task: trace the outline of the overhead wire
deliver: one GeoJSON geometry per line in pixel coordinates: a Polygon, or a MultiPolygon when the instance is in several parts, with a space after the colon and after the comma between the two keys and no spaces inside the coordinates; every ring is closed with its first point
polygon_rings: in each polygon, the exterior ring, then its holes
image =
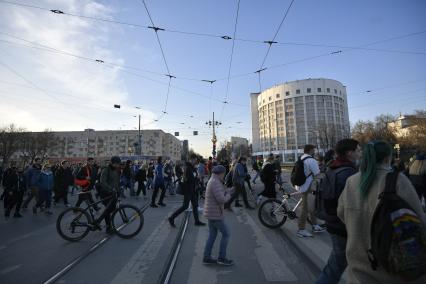
{"type": "Polygon", "coordinates": [[[228,103],[229,89],[231,72],[232,66],[233,58],[235,43],[235,37],[238,23],[240,4],[240,0],[238,0],[237,5],[235,20],[233,36],[232,43],[231,53],[229,62],[227,79],[226,88],[225,98],[223,103],[219,121],[222,118],[223,112],[227,103],[228,103]]]}

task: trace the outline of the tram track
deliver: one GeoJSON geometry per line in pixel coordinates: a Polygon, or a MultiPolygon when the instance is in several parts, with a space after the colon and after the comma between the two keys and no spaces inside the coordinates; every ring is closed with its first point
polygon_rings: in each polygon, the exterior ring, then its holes
{"type": "MultiPolygon", "coordinates": [[[[60,270],[56,273],[46,280],[41,283],[45,284],[51,284],[55,283],[59,280],[86,258],[99,248],[110,240],[114,235],[115,234],[112,234],[104,237],[89,248],[87,251],[75,258],[60,270]]],[[[141,213],[143,214],[149,207],[150,202],[146,202],[141,208],[139,208],[141,213]]],[[[124,228],[127,224],[123,224],[116,230],[120,230],[124,228]]],[[[135,216],[133,216],[129,219],[133,220],[135,216]]]]}

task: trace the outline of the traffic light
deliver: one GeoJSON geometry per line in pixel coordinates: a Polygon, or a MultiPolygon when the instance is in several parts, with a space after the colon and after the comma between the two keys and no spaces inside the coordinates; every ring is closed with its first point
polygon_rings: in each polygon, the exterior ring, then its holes
{"type": "Polygon", "coordinates": [[[196,136],[198,135],[198,131],[193,131],[193,135],[196,136]]]}
{"type": "Polygon", "coordinates": [[[175,132],[174,134],[175,136],[179,136],[179,132],[175,132]]]}
{"type": "Polygon", "coordinates": [[[121,107],[121,105],[115,104],[114,103],[114,108],[116,108],[120,109],[121,107]]]}

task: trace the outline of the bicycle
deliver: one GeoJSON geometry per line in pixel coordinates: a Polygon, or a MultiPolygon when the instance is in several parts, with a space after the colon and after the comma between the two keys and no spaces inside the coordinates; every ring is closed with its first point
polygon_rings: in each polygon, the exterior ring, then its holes
{"type": "MultiPolygon", "coordinates": [[[[94,209],[99,203],[106,201],[113,202],[113,198],[117,200],[115,209],[111,213],[110,226],[115,234],[122,238],[127,239],[134,237],[141,231],[144,223],[144,218],[140,209],[135,206],[127,204],[121,204],[120,196],[116,192],[111,196],[107,197],[96,202],[90,204],[84,209],[77,207],[68,208],[59,215],[56,222],[56,228],[59,235],[65,240],[73,242],[79,241],[86,237],[90,231],[102,230],[100,224],[105,214],[105,210],[98,219],[95,218],[94,209]],[[133,227],[129,225],[133,223],[133,227]]],[[[109,202],[105,209],[109,206],[109,202]]]]}
{"type": "Polygon", "coordinates": [[[274,198],[265,200],[260,206],[258,212],[258,217],[263,226],[274,229],[280,227],[287,221],[287,217],[292,220],[298,218],[296,214],[296,210],[300,205],[302,201],[301,197],[299,200],[286,193],[284,189],[280,185],[280,190],[284,192],[282,200],[276,199],[274,198]]]}

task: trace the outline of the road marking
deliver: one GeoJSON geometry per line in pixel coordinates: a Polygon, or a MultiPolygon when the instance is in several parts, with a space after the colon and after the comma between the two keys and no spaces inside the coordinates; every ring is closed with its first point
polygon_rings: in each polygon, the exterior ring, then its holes
{"type": "Polygon", "coordinates": [[[254,249],[257,260],[262,269],[266,280],[274,282],[277,281],[297,281],[298,279],[295,274],[291,271],[284,261],[282,261],[271,243],[266,236],[255,222],[252,217],[243,210],[235,210],[237,219],[240,223],[245,224],[250,226],[254,233],[255,239],[256,239],[257,247],[254,249]]]}
{"type": "Polygon", "coordinates": [[[130,260],[115,277],[110,283],[113,284],[122,284],[141,283],[142,281],[149,272],[150,265],[158,256],[159,252],[167,238],[171,230],[170,226],[167,219],[165,219],[159,224],[142,245],[131,258],[130,260]]]}
{"type": "Polygon", "coordinates": [[[17,265],[5,268],[1,270],[0,269],[0,274],[4,275],[5,274],[9,273],[21,267],[23,265],[19,264],[17,265]]]}
{"type": "MultiPolygon", "coordinates": [[[[187,284],[197,284],[201,283],[206,284],[213,284],[218,282],[217,275],[217,271],[203,264],[202,263],[204,248],[204,246],[208,236],[208,229],[200,228],[197,233],[195,248],[195,254],[192,260],[191,268],[189,274],[188,280],[187,284]]],[[[220,240],[220,236],[218,239],[220,240]]]]}

